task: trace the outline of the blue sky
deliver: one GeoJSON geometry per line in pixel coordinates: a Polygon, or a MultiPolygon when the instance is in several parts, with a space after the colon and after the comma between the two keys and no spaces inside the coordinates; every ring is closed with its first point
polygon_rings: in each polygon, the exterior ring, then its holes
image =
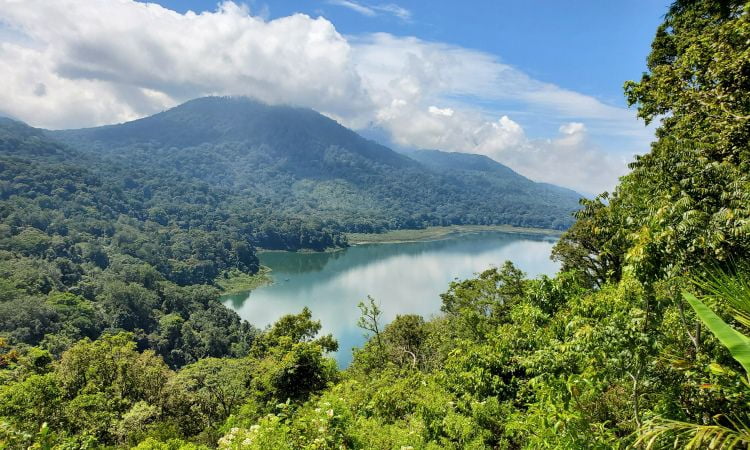
{"type": "MultiPolygon", "coordinates": [[[[299,12],[313,16],[321,15],[329,19],[342,34],[356,35],[363,33],[384,32],[436,41],[489,52],[540,80],[547,81],[594,96],[611,103],[625,105],[622,89],[625,80],[638,78],[645,69],[645,62],[653,36],[671,1],[657,0],[632,0],[625,2],[602,0],[553,1],[545,0],[504,1],[478,0],[462,3],[443,1],[397,1],[398,6],[410,11],[410,20],[404,20],[384,12],[368,16],[334,2],[320,1],[245,1],[252,11],[276,18],[299,12]]],[[[213,11],[218,2],[210,0],[161,0],[155,2],[177,11],[213,11]]],[[[392,2],[358,2],[366,6],[392,2]]]]}
{"type": "Polygon", "coordinates": [[[260,1],[224,2],[197,0],[160,0],[157,5],[131,0],[57,0],[30,0],[8,4],[0,18],[0,59],[8,62],[0,71],[7,88],[0,91],[0,114],[14,116],[39,127],[58,128],[91,126],[136,119],[202,95],[246,95],[270,103],[286,103],[313,108],[351,128],[398,148],[432,148],[488,155],[532,179],[560,184],[590,193],[612,188],[635,154],[646,152],[653,133],[626,107],[622,91],[623,81],[640,78],[655,31],[669,4],[658,0],[606,1],[481,1],[463,2],[387,0],[260,1]]]}

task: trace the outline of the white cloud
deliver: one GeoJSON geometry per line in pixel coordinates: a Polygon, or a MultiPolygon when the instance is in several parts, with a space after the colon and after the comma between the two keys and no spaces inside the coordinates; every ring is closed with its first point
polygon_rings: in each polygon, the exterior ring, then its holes
{"type": "Polygon", "coordinates": [[[628,162],[622,157],[608,155],[591,140],[584,123],[568,121],[559,127],[560,136],[545,140],[528,138],[520,124],[505,115],[497,119],[478,111],[466,98],[515,101],[524,103],[531,111],[539,110],[556,118],[586,120],[602,127],[613,127],[626,134],[643,128],[634,119],[632,112],[604,104],[593,98],[538,81],[484,53],[440,43],[427,42],[414,38],[401,38],[386,34],[373,34],[353,41],[358,70],[379,111],[376,122],[391,133],[396,144],[407,147],[430,148],[484,154],[533,179],[563,185],[587,193],[594,193],[612,188],[618,177],[625,173],[628,162]]]}
{"type": "Polygon", "coordinates": [[[387,91],[396,98],[433,96],[444,98],[464,97],[486,101],[504,101],[522,103],[535,113],[541,113],[558,118],[594,119],[608,125],[613,123],[629,132],[633,130],[642,131],[643,127],[634,120],[634,113],[626,109],[607,105],[594,98],[547,83],[533,79],[519,70],[486,53],[442,43],[428,42],[412,37],[397,37],[383,32],[350,39],[355,49],[353,54],[359,71],[372,90],[387,91]]]}
{"type": "Polygon", "coordinates": [[[454,110],[450,108],[439,108],[435,106],[431,106],[428,108],[428,112],[434,115],[441,116],[452,117],[454,113],[454,110]]]}
{"type": "Polygon", "coordinates": [[[329,0],[328,3],[335,5],[344,7],[366,16],[372,17],[377,15],[376,10],[353,1],[345,0],[329,0]]]}
{"type": "MultiPolygon", "coordinates": [[[[299,14],[271,20],[252,15],[247,8],[230,2],[222,3],[215,12],[181,14],[154,4],[139,3],[129,0],[0,0],[0,110],[34,125],[55,128],[87,126],[124,121],[154,113],[191,98],[213,94],[246,95],[271,103],[289,103],[314,108],[354,128],[381,126],[399,145],[486,154],[533,178],[593,192],[612,187],[624,168],[623,160],[606,156],[590,139],[590,133],[631,136],[644,133],[631,112],[533,78],[488,54],[446,44],[380,33],[355,37],[342,37],[328,20],[299,14]],[[478,109],[477,102],[511,102],[531,114],[562,124],[559,136],[549,139],[530,139],[511,113],[478,109]]],[[[339,0],[335,3],[375,14],[388,13],[408,20],[409,12],[391,4],[366,5],[349,0],[339,0]]]]}
{"type": "Polygon", "coordinates": [[[1,20],[31,38],[33,46],[9,42],[2,43],[3,66],[0,70],[1,79],[10,81],[0,93],[0,103],[28,109],[35,104],[57,105],[58,117],[30,116],[40,125],[58,127],[81,125],[80,117],[97,118],[86,125],[142,115],[191,98],[211,94],[239,94],[252,96],[271,103],[285,102],[313,106],[327,114],[344,117],[354,116],[373,109],[352,63],[350,46],[329,21],[298,14],[270,21],[251,16],[247,9],[232,3],[223,3],[215,13],[180,14],[157,5],[114,0],[92,2],[79,0],[27,1],[0,0],[1,20]],[[41,82],[47,87],[45,97],[33,100],[33,90],[41,82]],[[64,102],[83,110],[78,117],[68,117],[64,102]],[[95,98],[94,103],[80,101],[95,98]]]}
{"type": "Polygon", "coordinates": [[[380,4],[373,7],[373,8],[378,11],[390,14],[404,21],[411,21],[411,11],[398,5],[394,4],[380,4]]]}
{"type": "Polygon", "coordinates": [[[584,124],[572,122],[561,126],[559,136],[549,139],[528,139],[520,145],[504,149],[494,146],[478,149],[477,153],[483,153],[514,168],[532,179],[553,183],[575,189],[582,193],[595,194],[605,190],[611,190],[617,178],[626,173],[628,161],[622,156],[613,155],[602,151],[589,137],[584,124]]]}
{"type": "Polygon", "coordinates": [[[559,132],[565,135],[577,135],[586,131],[585,124],[578,122],[572,122],[561,125],[559,128],[559,132]]]}
{"type": "Polygon", "coordinates": [[[368,5],[351,0],[328,0],[329,4],[340,6],[350,9],[360,14],[370,17],[374,17],[383,13],[394,16],[403,21],[410,21],[411,17],[411,11],[396,4],[382,4],[368,5]]]}

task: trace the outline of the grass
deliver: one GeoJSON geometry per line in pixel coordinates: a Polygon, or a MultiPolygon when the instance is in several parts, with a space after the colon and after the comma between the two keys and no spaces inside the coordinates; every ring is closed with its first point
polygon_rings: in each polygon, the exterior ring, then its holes
{"type": "Polygon", "coordinates": [[[509,233],[542,235],[551,236],[559,236],[562,232],[555,230],[517,227],[505,225],[453,225],[455,226],[437,227],[430,227],[419,230],[395,230],[382,233],[373,234],[369,233],[348,233],[347,237],[350,244],[395,243],[425,241],[444,239],[456,234],[478,233],[492,231],[497,231],[509,233]]]}
{"type": "Polygon", "coordinates": [[[221,290],[222,295],[226,295],[241,292],[253,290],[263,286],[271,284],[273,280],[270,274],[272,270],[265,266],[261,266],[258,272],[252,275],[244,273],[236,269],[226,272],[215,279],[215,283],[221,290]]]}

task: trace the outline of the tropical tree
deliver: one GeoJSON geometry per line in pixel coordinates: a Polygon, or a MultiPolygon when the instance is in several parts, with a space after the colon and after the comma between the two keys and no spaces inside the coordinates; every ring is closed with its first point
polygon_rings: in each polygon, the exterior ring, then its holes
{"type": "MultiPolygon", "coordinates": [[[[713,270],[705,277],[697,279],[696,284],[709,294],[701,299],[688,292],[683,293],[684,298],[694,310],[696,315],[741,366],[745,374],[740,378],[746,395],[750,394],[750,337],[729,325],[705,303],[710,303],[727,305],[734,319],[746,327],[750,326],[750,277],[745,273],[730,273],[713,270]]],[[[643,425],[638,442],[650,448],[660,445],[667,436],[674,440],[675,447],[682,445],[688,449],[711,448],[721,449],[746,448],[750,443],[750,423],[747,416],[731,411],[726,411],[713,417],[710,424],[698,424],[655,417],[643,425]]],[[[711,365],[713,371],[726,373],[731,371],[715,363],[711,365]]]]}

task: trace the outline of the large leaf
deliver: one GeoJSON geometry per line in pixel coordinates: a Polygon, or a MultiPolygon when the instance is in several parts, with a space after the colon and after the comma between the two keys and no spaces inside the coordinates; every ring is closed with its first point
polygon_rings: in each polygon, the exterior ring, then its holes
{"type": "Polygon", "coordinates": [[[735,330],[727,324],[707,306],[693,295],[684,291],[682,295],[695,311],[697,315],[706,326],[719,340],[722,344],[728,348],[732,356],[742,365],[745,370],[746,374],[750,375],[750,338],[735,330]]]}
{"type": "Polygon", "coordinates": [[[733,317],[744,325],[750,328],[750,275],[749,268],[743,265],[739,270],[724,271],[717,268],[709,268],[705,274],[693,280],[696,285],[710,296],[722,299],[730,307],[733,317]]]}

